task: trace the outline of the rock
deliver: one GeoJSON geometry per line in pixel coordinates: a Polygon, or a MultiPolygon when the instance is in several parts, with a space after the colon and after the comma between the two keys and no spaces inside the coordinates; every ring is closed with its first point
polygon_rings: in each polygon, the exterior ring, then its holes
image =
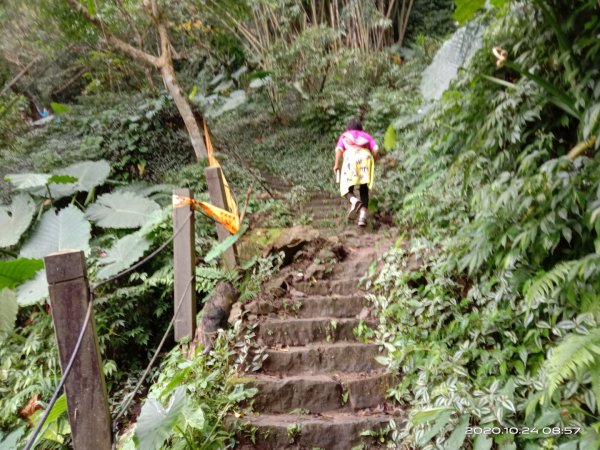
{"type": "Polygon", "coordinates": [[[280,275],[271,280],[264,284],[262,292],[267,296],[271,298],[276,298],[281,296],[286,293],[287,289],[287,276],[280,275]]]}
{"type": "Polygon", "coordinates": [[[235,302],[232,307],[229,315],[228,322],[228,323],[233,326],[234,325],[236,321],[240,320],[242,317],[242,306],[240,302],[235,302]]]}
{"type": "Polygon", "coordinates": [[[322,261],[323,262],[327,262],[331,260],[332,259],[336,259],[336,257],[333,251],[328,248],[323,248],[317,253],[316,258],[322,261]]]}
{"type": "Polygon", "coordinates": [[[306,270],[304,275],[305,275],[304,279],[310,279],[314,277],[314,278],[319,279],[323,278],[327,268],[324,264],[318,264],[312,263],[306,270]]]}
{"type": "Polygon", "coordinates": [[[282,232],[275,241],[267,249],[266,254],[283,252],[285,256],[284,259],[284,265],[290,264],[293,260],[295,255],[308,243],[315,240],[320,237],[320,233],[315,229],[309,226],[296,226],[282,232]]]}

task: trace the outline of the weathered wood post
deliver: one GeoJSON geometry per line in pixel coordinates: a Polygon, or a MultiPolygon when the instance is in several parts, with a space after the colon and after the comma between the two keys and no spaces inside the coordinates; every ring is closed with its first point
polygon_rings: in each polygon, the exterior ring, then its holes
{"type": "MultiPolygon", "coordinates": [[[[111,425],[107,394],[100,353],[98,346],[94,316],[92,311],[81,345],[65,383],[66,398],[74,450],[99,449],[97,450],[110,450],[112,442],[111,425]]],[[[45,264],[52,314],[58,346],[61,368],[64,372],[71,357],[84,323],[90,299],[86,265],[84,254],[81,250],[65,250],[45,256],[45,264]]]]}
{"type": "MultiPolygon", "coordinates": [[[[173,232],[175,233],[182,227],[181,231],[175,236],[173,244],[174,254],[174,311],[175,315],[174,328],[175,340],[178,342],[185,338],[193,339],[196,331],[196,303],[195,270],[196,257],[195,248],[195,218],[192,204],[187,204],[173,208],[173,232]],[[193,284],[188,287],[191,278],[193,284]]],[[[173,191],[173,195],[193,199],[193,192],[189,189],[177,189],[173,191]]]]}
{"type": "MultiPolygon", "coordinates": [[[[211,203],[218,207],[229,211],[226,199],[225,190],[223,183],[221,169],[218,167],[207,167],[205,170],[205,175],[210,196],[211,203]]],[[[222,256],[224,266],[229,269],[234,269],[237,265],[237,252],[236,247],[234,244],[224,252],[222,256]]],[[[222,224],[218,223],[216,225],[219,242],[222,241],[230,235],[229,231],[222,224]]]]}

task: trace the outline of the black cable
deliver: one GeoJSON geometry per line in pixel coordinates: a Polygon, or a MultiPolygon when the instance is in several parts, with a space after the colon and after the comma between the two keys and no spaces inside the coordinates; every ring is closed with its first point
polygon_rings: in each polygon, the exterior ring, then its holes
{"type": "MultiPolygon", "coordinates": [[[[81,346],[84,335],[91,317],[93,299],[93,291],[99,287],[115,280],[130,272],[150,260],[168,246],[183,229],[192,216],[193,212],[192,210],[188,216],[182,224],[169,239],[140,261],[129,268],[122,271],[106,280],[94,284],[90,289],[88,306],[85,318],[74,349],[71,355],[70,359],[45,411],[24,448],[23,450],[30,450],[35,442],[41,430],[59,396],[61,390],[71,370],[81,346]]],[[[158,346],[150,362],[129,398],[113,422],[114,425],[127,409],[137,391],[143,382],[154,363],[171,330],[184,298],[192,284],[193,276],[188,283],[184,292],[178,303],[174,314],[165,333],[158,346]]]]}
{"type": "Polygon", "coordinates": [[[126,399],[120,409],[120,411],[113,420],[113,449],[116,449],[116,429],[118,421],[124,413],[126,413],[129,406],[138,390],[141,386],[155,362],[170,332],[183,301],[194,280],[194,276],[192,276],[189,281],[181,297],[178,302],[171,320],[153,356],[133,390],[126,399]]]}
{"type": "Polygon", "coordinates": [[[182,224],[169,239],[162,244],[155,250],[141,260],[130,267],[105,280],[95,283],[91,288],[92,291],[103,285],[113,281],[131,272],[147,262],[159,253],[171,243],[174,239],[183,229],[192,216],[194,212],[192,210],[188,216],[182,224]]]}
{"type": "Polygon", "coordinates": [[[84,335],[91,317],[93,298],[92,292],[90,290],[89,297],[89,302],[85,318],[75,346],[69,361],[59,382],[48,404],[42,417],[33,432],[23,450],[30,450],[35,442],[54,405],[58,398],[60,392],[72,368],[78,352],[80,349],[84,335]]]}

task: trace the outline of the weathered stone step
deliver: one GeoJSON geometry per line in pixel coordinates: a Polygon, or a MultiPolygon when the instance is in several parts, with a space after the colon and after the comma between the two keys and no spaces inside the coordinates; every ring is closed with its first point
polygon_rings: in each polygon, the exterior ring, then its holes
{"type": "Polygon", "coordinates": [[[283,349],[267,349],[268,358],[262,363],[262,371],[269,373],[276,373],[287,375],[304,373],[343,372],[369,372],[381,369],[381,365],[374,360],[379,353],[379,347],[375,344],[349,343],[320,343],[297,347],[291,347],[283,349]]]}
{"type": "Polygon", "coordinates": [[[313,211],[307,211],[306,214],[310,216],[314,220],[320,221],[321,220],[333,220],[337,222],[343,220],[344,222],[348,220],[345,212],[340,210],[330,209],[331,210],[313,211]]]}
{"type": "Polygon", "coordinates": [[[310,197],[311,199],[318,198],[338,198],[337,193],[336,191],[330,190],[307,190],[306,192],[310,197]]]}
{"type": "Polygon", "coordinates": [[[314,296],[277,299],[277,301],[259,301],[249,306],[250,311],[258,315],[277,314],[294,317],[303,318],[333,317],[340,318],[356,317],[368,304],[363,295],[345,296],[334,295],[336,296],[314,296]]]}
{"type": "Polygon", "coordinates": [[[346,278],[348,273],[352,273],[361,276],[367,273],[371,265],[376,263],[378,255],[374,249],[369,255],[372,253],[372,257],[358,259],[354,260],[344,261],[336,265],[331,276],[331,280],[333,281],[346,278]]]}
{"type": "MultiPolygon", "coordinates": [[[[331,318],[324,317],[320,318],[302,318],[268,319],[260,323],[257,329],[257,337],[266,345],[271,347],[282,346],[303,346],[311,343],[322,342],[356,341],[353,329],[359,325],[360,320],[353,318],[331,318]]],[[[372,322],[367,324],[374,325],[372,322]]]]}
{"type": "Polygon", "coordinates": [[[333,413],[321,415],[262,415],[246,417],[243,422],[249,426],[256,428],[255,438],[256,442],[252,444],[249,436],[239,435],[240,446],[235,447],[239,450],[250,450],[254,449],[269,450],[288,450],[311,449],[336,450],[348,450],[363,443],[368,444],[372,442],[368,437],[361,437],[360,433],[367,430],[378,430],[389,424],[390,420],[394,420],[399,428],[401,428],[401,418],[384,414],[356,415],[344,413],[333,413]]]}
{"type": "Polygon", "coordinates": [[[316,282],[304,281],[294,283],[294,288],[308,295],[321,295],[323,296],[332,294],[343,295],[351,295],[357,293],[360,278],[339,278],[341,279],[329,280],[317,280],[316,282]]]}
{"type": "Polygon", "coordinates": [[[299,410],[315,413],[338,410],[355,410],[374,407],[382,404],[385,400],[385,394],[392,381],[391,374],[373,372],[375,373],[343,374],[335,374],[295,375],[282,378],[261,374],[253,375],[254,381],[247,383],[258,388],[258,393],[253,399],[254,411],[265,413],[284,414],[299,410]]]}
{"type": "Polygon", "coordinates": [[[336,200],[315,200],[317,201],[312,201],[307,204],[304,209],[306,210],[319,211],[330,211],[334,210],[337,211],[341,211],[347,213],[348,208],[344,208],[345,204],[336,200]]]}

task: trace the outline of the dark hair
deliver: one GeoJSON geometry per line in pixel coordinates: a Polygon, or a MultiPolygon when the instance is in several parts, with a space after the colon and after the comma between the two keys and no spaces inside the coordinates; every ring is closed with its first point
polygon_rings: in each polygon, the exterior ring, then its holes
{"type": "Polygon", "coordinates": [[[347,123],[346,128],[348,130],[363,130],[361,120],[355,117],[350,119],[347,123]]]}

